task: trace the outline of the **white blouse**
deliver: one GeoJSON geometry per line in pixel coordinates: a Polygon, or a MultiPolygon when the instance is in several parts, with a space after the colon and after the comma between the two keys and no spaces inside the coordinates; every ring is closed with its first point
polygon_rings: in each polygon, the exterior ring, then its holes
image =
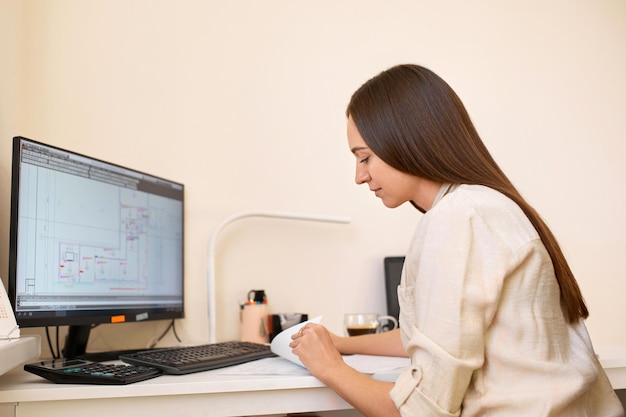
{"type": "Polygon", "coordinates": [[[569,325],[561,308],[559,288],[550,258],[536,231],[519,206],[507,197],[488,187],[473,185],[443,185],[431,210],[424,215],[418,226],[406,257],[401,284],[398,289],[402,340],[411,358],[411,367],[400,376],[391,392],[391,397],[403,416],[592,417],[624,416],[623,409],[596,357],[584,323],[569,325]]]}

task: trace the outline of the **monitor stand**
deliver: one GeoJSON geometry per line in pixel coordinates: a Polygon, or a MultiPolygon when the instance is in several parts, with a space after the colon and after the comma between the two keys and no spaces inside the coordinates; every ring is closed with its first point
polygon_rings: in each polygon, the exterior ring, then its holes
{"type": "Polygon", "coordinates": [[[62,357],[67,358],[75,358],[86,354],[86,349],[91,329],[91,324],[86,325],[71,325],[66,336],[64,347],[62,351],[62,357]]]}
{"type": "Polygon", "coordinates": [[[142,351],[151,350],[147,348],[108,351],[88,353],[86,350],[92,325],[70,325],[68,331],[61,357],[73,359],[75,358],[87,360],[95,362],[102,362],[118,360],[120,355],[142,351]]]}

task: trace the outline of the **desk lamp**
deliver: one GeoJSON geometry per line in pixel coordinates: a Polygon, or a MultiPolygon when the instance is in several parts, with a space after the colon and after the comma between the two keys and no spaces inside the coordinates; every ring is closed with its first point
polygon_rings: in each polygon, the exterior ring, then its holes
{"type": "Polygon", "coordinates": [[[331,223],[350,223],[350,219],[343,217],[325,216],[313,214],[301,214],[288,212],[260,211],[245,211],[233,215],[227,218],[217,225],[210,237],[208,247],[208,260],[207,283],[209,327],[209,343],[216,343],[216,312],[215,289],[215,250],[218,236],[223,229],[230,224],[239,220],[252,217],[290,220],[313,221],[331,223]]]}

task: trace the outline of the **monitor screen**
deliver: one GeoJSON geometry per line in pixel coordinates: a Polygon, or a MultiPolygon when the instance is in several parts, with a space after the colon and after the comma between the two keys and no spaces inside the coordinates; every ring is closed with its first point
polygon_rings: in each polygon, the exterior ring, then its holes
{"type": "Polygon", "coordinates": [[[75,357],[84,353],[90,328],[95,324],[183,318],[183,232],[184,188],[182,184],[21,137],[15,137],[13,144],[9,270],[9,295],[19,327],[70,326],[63,357],[75,357]]]}

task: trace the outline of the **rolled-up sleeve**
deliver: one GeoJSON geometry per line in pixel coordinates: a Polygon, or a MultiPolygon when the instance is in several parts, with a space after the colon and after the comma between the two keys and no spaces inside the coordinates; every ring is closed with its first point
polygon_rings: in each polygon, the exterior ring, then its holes
{"type": "Polygon", "coordinates": [[[420,368],[409,367],[399,377],[396,384],[390,394],[392,399],[402,416],[415,416],[414,410],[418,410],[426,416],[448,416],[452,417],[460,415],[460,411],[455,413],[450,413],[440,408],[437,404],[433,402],[417,388],[422,378],[422,373],[420,368]]]}
{"type": "Polygon", "coordinates": [[[414,416],[417,409],[426,416],[459,416],[463,397],[466,389],[470,382],[474,369],[478,366],[480,361],[472,360],[461,360],[452,356],[432,342],[416,328],[413,331],[412,343],[422,347],[413,353],[412,360],[413,365],[401,374],[390,394],[392,399],[402,415],[414,416]]]}

